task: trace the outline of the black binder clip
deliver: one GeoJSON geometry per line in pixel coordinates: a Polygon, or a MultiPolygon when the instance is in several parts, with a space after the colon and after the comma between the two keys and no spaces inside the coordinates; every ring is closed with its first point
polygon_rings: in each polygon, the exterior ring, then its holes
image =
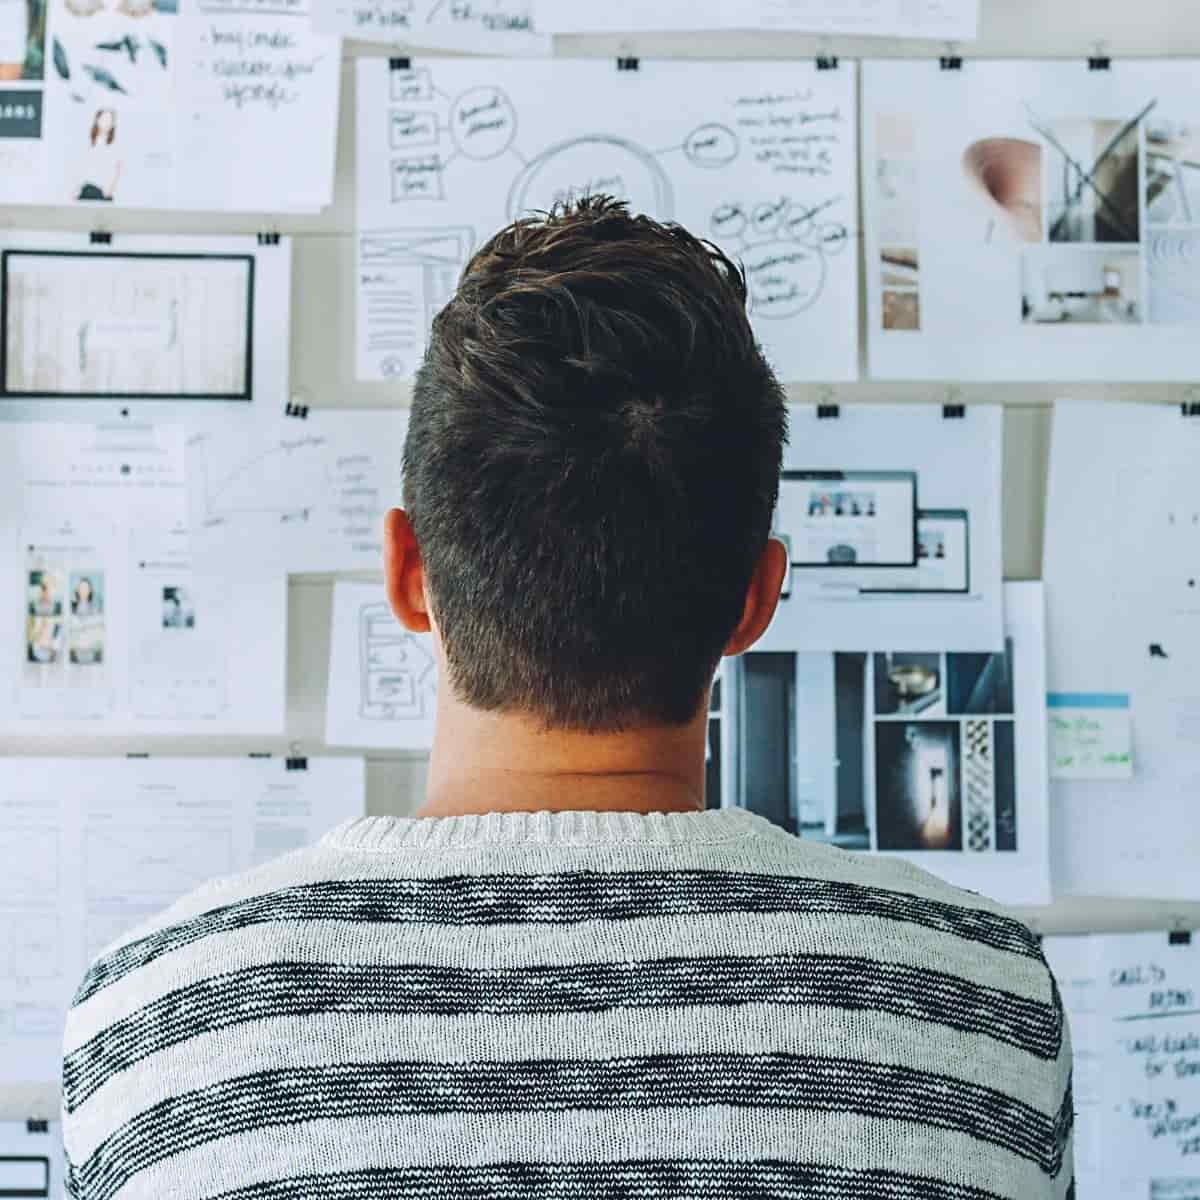
{"type": "Polygon", "coordinates": [[[949,403],[943,405],[942,414],[944,419],[960,419],[965,418],[965,405],[958,403],[949,403]]]}
{"type": "Polygon", "coordinates": [[[268,751],[248,751],[248,757],[252,759],[268,759],[272,757],[272,753],[268,751]]]}
{"type": "Polygon", "coordinates": [[[1106,52],[1106,45],[1103,41],[1095,43],[1094,53],[1087,58],[1088,71],[1108,71],[1111,67],[1111,58],[1106,52]]]}
{"type": "Polygon", "coordinates": [[[1200,402],[1184,402],[1180,404],[1181,414],[1185,417],[1193,417],[1200,416],[1200,402]]]}
{"type": "Polygon", "coordinates": [[[93,245],[109,245],[112,241],[112,232],[94,231],[89,234],[89,242],[93,245]]]}
{"type": "Polygon", "coordinates": [[[150,753],[145,751],[127,751],[125,755],[127,759],[147,759],[150,757],[150,753]]]}
{"type": "Polygon", "coordinates": [[[286,416],[301,419],[306,419],[308,414],[309,409],[307,405],[289,401],[285,405],[284,412],[286,416]]]}
{"type": "Polygon", "coordinates": [[[837,419],[840,414],[840,407],[836,404],[818,404],[816,412],[817,419],[837,419]]]}
{"type": "Polygon", "coordinates": [[[49,1134],[49,1120],[42,1118],[31,1118],[26,1119],[26,1132],[29,1134],[49,1134]]]}
{"type": "Polygon", "coordinates": [[[395,56],[389,58],[389,71],[406,71],[411,69],[411,58],[406,56],[395,56]]]}
{"type": "Polygon", "coordinates": [[[639,70],[640,64],[639,58],[635,56],[619,56],[616,60],[617,71],[635,71],[639,70]]]}
{"type": "Polygon", "coordinates": [[[946,52],[939,57],[939,69],[943,71],[961,71],[963,66],[963,60],[958,51],[957,43],[951,42],[946,44],[946,52]]]}
{"type": "Polygon", "coordinates": [[[299,755],[289,755],[285,760],[285,770],[290,772],[300,770],[307,770],[307,766],[308,762],[307,757],[299,755]]]}
{"type": "Polygon", "coordinates": [[[1192,931],[1184,929],[1169,930],[1168,937],[1168,944],[1172,946],[1190,946],[1192,943],[1192,931]]]}
{"type": "Polygon", "coordinates": [[[835,55],[818,55],[815,61],[817,71],[823,71],[836,70],[839,66],[839,58],[835,55]]]}
{"type": "Polygon", "coordinates": [[[280,244],[280,234],[277,232],[260,232],[257,236],[257,244],[260,246],[274,246],[280,244]]]}

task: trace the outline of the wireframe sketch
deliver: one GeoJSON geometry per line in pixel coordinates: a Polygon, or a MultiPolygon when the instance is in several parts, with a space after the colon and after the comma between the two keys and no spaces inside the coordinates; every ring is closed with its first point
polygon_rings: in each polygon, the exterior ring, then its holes
{"type": "Polygon", "coordinates": [[[364,604],[359,608],[360,690],[359,714],[363,719],[395,721],[427,721],[432,714],[435,696],[436,676],[435,663],[431,653],[417,636],[403,629],[386,604],[364,604]]]}
{"type": "Polygon", "coordinates": [[[130,254],[7,250],[3,252],[5,393],[18,396],[95,397],[250,398],[251,316],[253,301],[253,259],[248,256],[130,254]]]}
{"type": "Polygon", "coordinates": [[[584,196],[606,194],[627,202],[632,211],[683,223],[743,262],[752,319],[785,378],[850,376],[853,312],[831,322],[854,291],[852,256],[844,254],[854,234],[852,94],[840,79],[797,76],[794,70],[775,81],[734,62],[706,69],[704,81],[684,64],[657,64],[654,73],[615,72],[610,64],[580,64],[438,63],[388,70],[386,64],[363,62],[359,79],[359,372],[372,378],[411,374],[424,346],[423,328],[413,329],[446,297],[471,248],[504,224],[584,196]],[[828,337],[810,337],[804,354],[784,330],[812,309],[830,313],[828,337]],[[453,263],[454,273],[431,277],[442,263],[453,263]],[[561,106],[544,103],[554,93],[565,96],[561,106]]]}

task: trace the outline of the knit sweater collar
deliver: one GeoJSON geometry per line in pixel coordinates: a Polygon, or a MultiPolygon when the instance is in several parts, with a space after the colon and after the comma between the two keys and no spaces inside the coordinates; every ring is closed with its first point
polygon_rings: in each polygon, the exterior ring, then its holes
{"type": "Polygon", "coordinates": [[[649,844],[712,843],[753,836],[778,835],[784,831],[761,816],[740,808],[695,811],[642,813],[579,810],[502,812],[426,818],[371,816],[349,820],[331,830],[320,840],[323,846],[373,850],[434,850],[471,848],[475,846],[649,844]]]}

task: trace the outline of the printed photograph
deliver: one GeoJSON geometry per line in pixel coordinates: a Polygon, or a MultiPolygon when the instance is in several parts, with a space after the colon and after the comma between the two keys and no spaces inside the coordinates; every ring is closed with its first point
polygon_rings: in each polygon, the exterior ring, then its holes
{"type": "Polygon", "coordinates": [[[944,714],[943,669],[941,655],[936,653],[875,653],[873,663],[875,716],[901,715],[906,716],[944,714]]]}
{"type": "Polygon", "coordinates": [[[1200,225],[1200,120],[1185,120],[1175,116],[1160,115],[1156,113],[1151,114],[1144,123],[1145,155],[1145,212],[1148,225],[1200,225]]]}
{"type": "Polygon", "coordinates": [[[900,290],[892,288],[884,288],[882,295],[882,306],[883,310],[882,325],[885,330],[919,331],[921,327],[919,293],[915,290],[900,290]]]}
{"type": "Polygon", "coordinates": [[[105,649],[104,590],[104,574],[102,570],[72,572],[70,576],[70,620],[68,628],[68,658],[71,663],[79,665],[94,665],[103,662],[105,649]]]}
{"type": "Polygon", "coordinates": [[[875,728],[876,833],[879,850],[937,851],[962,849],[961,746],[961,724],[951,721],[876,721],[875,728]]]}
{"type": "Polygon", "coordinates": [[[1101,249],[1089,247],[1044,246],[1026,248],[1021,255],[1021,319],[1026,324],[1138,324],[1144,320],[1141,294],[1141,256],[1139,250],[1101,249]]]}
{"type": "Polygon", "coordinates": [[[947,655],[948,710],[951,715],[1012,715],[1014,710],[1013,649],[1012,639],[1006,639],[1006,652],[989,654],[971,653],[956,653],[947,655]]]}
{"type": "Polygon", "coordinates": [[[42,615],[27,617],[26,628],[26,659],[29,664],[44,665],[56,664],[61,659],[63,622],[59,617],[42,615]]]}
{"type": "Polygon", "coordinates": [[[47,0],[1,0],[0,5],[0,82],[41,81],[45,76],[47,0]]]}
{"type": "Polygon", "coordinates": [[[970,187],[984,202],[990,217],[987,233],[988,242],[997,235],[1020,242],[1040,243],[1043,239],[1042,206],[1042,151],[1039,143],[1011,137],[986,137],[971,143],[963,153],[962,166],[970,187]]]}
{"type": "Polygon", "coordinates": [[[195,613],[194,602],[189,590],[183,586],[169,585],[162,588],[162,629],[192,629],[195,625],[195,613]]]}
{"type": "Polygon", "coordinates": [[[1146,245],[1148,284],[1148,318],[1151,324],[1187,324],[1200,323],[1200,225],[1190,228],[1150,229],[1146,245]]]}
{"type": "Polygon", "coordinates": [[[46,617],[60,617],[63,612],[64,574],[60,569],[49,567],[34,567],[28,571],[27,598],[27,611],[29,616],[46,617]]]}
{"type": "Polygon", "coordinates": [[[1048,238],[1051,243],[1137,243],[1140,238],[1140,186],[1139,113],[1124,121],[1102,120],[1059,120],[1035,124],[1046,144],[1046,205],[1048,238]]]}

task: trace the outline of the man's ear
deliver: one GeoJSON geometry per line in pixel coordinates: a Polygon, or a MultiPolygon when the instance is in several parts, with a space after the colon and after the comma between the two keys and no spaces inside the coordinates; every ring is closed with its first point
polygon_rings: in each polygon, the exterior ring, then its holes
{"type": "Polygon", "coordinates": [[[755,567],[746,596],[742,617],[722,652],[727,656],[736,655],[749,649],[767,629],[774,615],[780,599],[783,583],[788,566],[788,552],[784,543],[771,537],[766,543],[755,567]]]}
{"type": "Polygon", "coordinates": [[[384,524],[383,551],[386,592],[392,611],[404,627],[412,632],[429,632],[431,625],[423,569],[415,537],[408,516],[402,509],[392,508],[385,513],[384,524]]]}

